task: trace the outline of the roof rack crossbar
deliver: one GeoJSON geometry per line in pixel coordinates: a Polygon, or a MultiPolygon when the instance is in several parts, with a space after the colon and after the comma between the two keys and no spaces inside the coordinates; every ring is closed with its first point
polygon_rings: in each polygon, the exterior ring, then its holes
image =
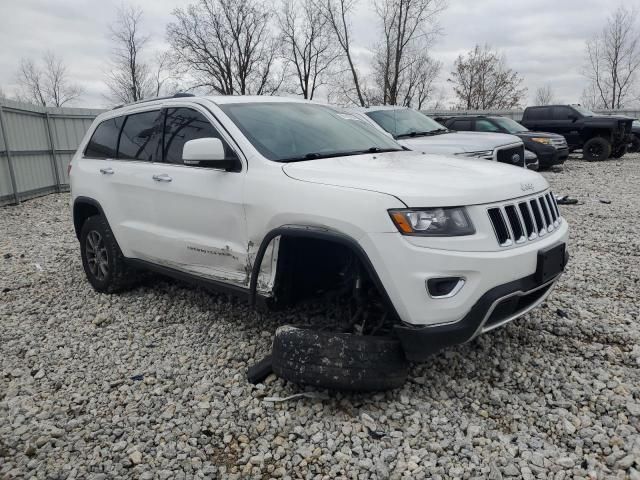
{"type": "Polygon", "coordinates": [[[113,110],[118,109],[127,106],[140,104],[158,100],[163,100],[175,98],[194,97],[195,95],[191,93],[183,92],[179,92],[175,94],[170,96],[155,97],[141,100],[134,102],[122,104],[116,106],[111,109],[113,110]]]}

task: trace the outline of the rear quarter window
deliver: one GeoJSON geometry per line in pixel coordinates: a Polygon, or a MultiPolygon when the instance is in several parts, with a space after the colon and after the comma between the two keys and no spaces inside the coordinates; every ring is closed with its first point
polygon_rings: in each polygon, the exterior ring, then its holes
{"type": "Polygon", "coordinates": [[[95,130],[84,152],[84,156],[90,158],[102,159],[111,158],[116,158],[117,152],[117,146],[119,133],[123,123],[123,117],[117,117],[101,122],[95,130]]]}

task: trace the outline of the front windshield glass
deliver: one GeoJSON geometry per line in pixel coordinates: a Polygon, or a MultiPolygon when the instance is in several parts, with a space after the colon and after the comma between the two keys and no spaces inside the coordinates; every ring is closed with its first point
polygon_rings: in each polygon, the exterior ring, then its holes
{"type": "Polygon", "coordinates": [[[579,105],[572,105],[573,110],[574,109],[582,115],[584,116],[591,117],[595,116],[595,114],[591,111],[579,105]]]}
{"type": "Polygon", "coordinates": [[[365,113],[381,127],[395,137],[399,138],[411,136],[415,136],[447,131],[445,127],[434,120],[421,113],[411,109],[389,109],[387,110],[370,111],[365,113]]]}
{"type": "Polygon", "coordinates": [[[513,134],[528,131],[528,129],[517,122],[511,119],[503,117],[495,117],[491,119],[501,127],[509,133],[513,134]]]}
{"type": "Polygon", "coordinates": [[[342,114],[329,107],[317,104],[290,102],[258,102],[254,103],[235,103],[218,105],[237,126],[257,150],[268,159],[281,162],[307,160],[337,156],[402,150],[401,146],[392,139],[352,115],[342,114]]]}

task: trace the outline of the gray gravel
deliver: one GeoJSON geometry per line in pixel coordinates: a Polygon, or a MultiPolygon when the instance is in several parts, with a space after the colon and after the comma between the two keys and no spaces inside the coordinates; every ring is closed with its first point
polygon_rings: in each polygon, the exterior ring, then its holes
{"type": "Polygon", "coordinates": [[[556,291],[543,306],[522,319],[469,344],[450,349],[411,369],[411,379],[401,390],[371,395],[318,394],[318,398],[299,398],[280,403],[264,402],[265,397],[284,397],[302,390],[272,376],[258,387],[247,384],[244,369],[266,353],[279,318],[250,312],[242,303],[156,277],[128,293],[114,296],[95,294],[84,277],[68,211],[69,195],[52,195],[0,210],[0,478],[19,478],[279,478],[611,478],[640,479],[640,283],[640,155],[628,155],[621,160],[591,164],[572,158],[561,171],[544,173],[556,192],[576,196],[582,203],[561,209],[571,225],[571,264],[556,291]]]}

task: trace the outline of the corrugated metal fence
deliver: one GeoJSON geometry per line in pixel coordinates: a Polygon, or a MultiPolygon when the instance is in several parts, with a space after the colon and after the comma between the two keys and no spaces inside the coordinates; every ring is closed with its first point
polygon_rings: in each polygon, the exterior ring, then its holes
{"type": "Polygon", "coordinates": [[[93,109],[42,107],[20,103],[0,98],[0,205],[18,203],[23,200],[48,193],[68,190],[67,166],[82,138],[94,119],[102,111],[93,109]]]}

